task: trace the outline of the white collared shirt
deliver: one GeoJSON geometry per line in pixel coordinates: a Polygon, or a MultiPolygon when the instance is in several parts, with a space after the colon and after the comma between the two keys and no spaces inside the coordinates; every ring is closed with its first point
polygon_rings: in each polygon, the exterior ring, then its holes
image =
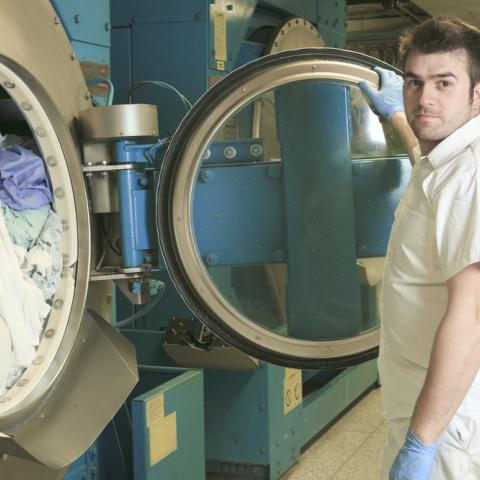
{"type": "Polygon", "coordinates": [[[436,146],[429,155],[421,158],[414,166],[408,187],[396,211],[387,252],[382,294],[383,306],[379,368],[383,388],[382,392],[387,419],[404,418],[411,416],[425,377],[435,334],[446,308],[448,297],[446,281],[466,266],[480,261],[480,116],[469,121],[436,146]]]}

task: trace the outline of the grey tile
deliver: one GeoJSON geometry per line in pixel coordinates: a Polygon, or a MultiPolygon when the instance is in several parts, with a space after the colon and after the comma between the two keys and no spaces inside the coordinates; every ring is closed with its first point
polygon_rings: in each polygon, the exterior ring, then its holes
{"type": "Polygon", "coordinates": [[[380,476],[380,468],[387,436],[383,433],[373,433],[348,461],[340,469],[332,478],[332,480],[379,480],[380,476]]]}
{"type": "Polygon", "coordinates": [[[298,464],[283,476],[281,480],[378,480],[380,466],[386,441],[388,426],[384,418],[380,397],[380,390],[376,389],[371,392],[363,399],[302,454],[298,464]]]}
{"type": "Polygon", "coordinates": [[[324,435],[307,450],[302,455],[299,463],[283,476],[281,480],[329,480],[339,470],[367,439],[369,434],[364,432],[334,431],[329,431],[324,435]]]}
{"type": "Polygon", "coordinates": [[[385,435],[387,435],[388,434],[389,426],[388,422],[386,420],[381,424],[379,425],[375,432],[376,433],[381,433],[385,435]]]}
{"type": "Polygon", "coordinates": [[[341,418],[335,425],[331,427],[331,430],[342,430],[364,432],[372,433],[377,430],[385,420],[380,398],[380,390],[376,389],[371,392],[354,407],[341,418]]]}

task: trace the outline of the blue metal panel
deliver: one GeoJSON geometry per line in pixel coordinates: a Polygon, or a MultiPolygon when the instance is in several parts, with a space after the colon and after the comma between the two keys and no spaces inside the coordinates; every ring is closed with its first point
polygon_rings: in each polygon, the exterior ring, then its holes
{"type": "Polygon", "coordinates": [[[112,28],[111,64],[111,78],[113,79],[115,88],[114,103],[117,104],[126,103],[127,100],[126,95],[129,87],[132,81],[131,76],[131,30],[129,27],[112,28]]]}
{"type": "Polygon", "coordinates": [[[280,251],[285,252],[284,237],[284,218],[281,193],[282,185],[280,165],[276,165],[264,163],[245,166],[214,167],[201,169],[194,194],[194,232],[199,250],[209,265],[268,263],[285,260],[284,255],[279,255],[280,251]]]}
{"type": "MultiPolygon", "coordinates": [[[[192,21],[190,22],[174,22],[158,24],[147,24],[141,25],[135,24],[132,28],[132,81],[151,80],[159,80],[171,84],[181,92],[191,101],[195,101],[207,90],[208,84],[206,65],[207,59],[207,38],[206,23],[192,21]]],[[[186,113],[185,108],[180,99],[172,92],[155,86],[147,85],[135,91],[133,101],[139,103],[152,103],[158,105],[160,137],[165,137],[174,133],[179,123],[186,113]]],[[[119,91],[120,95],[125,98],[127,92],[119,91]]]]}
{"type": "Polygon", "coordinates": [[[268,421],[269,393],[267,383],[268,375],[271,368],[276,368],[268,364],[262,364],[262,367],[253,372],[223,371],[205,370],[205,418],[207,435],[206,442],[206,456],[208,461],[218,461],[236,463],[247,463],[255,465],[269,465],[269,426],[268,421]]]}
{"type": "Polygon", "coordinates": [[[207,17],[207,12],[210,0],[164,0],[160,1],[156,0],[145,0],[133,2],[132,0],[111,0],[111,21],[113,26],[126,26],[132,24],[171,22],[189,22],[194,21],[203,22],[207,17]]]}
{"type": "MultiPolygon", "coordinates": [[[[108,65],[110,61],[110,52],[109,47],[94,45],[88,43],[82,42],[74,41],[70,42],[77,56],[78,62],[86,61],[95,63],[108,65]]],[[[108,72],[104,76],[108,77],[108,72]]]]}
{"type": "Polygon", "coordinates": [[[345,0],[318,0],[318,18],[316,22],[318,29],[325,41],[327,46],[338,48],[344,48],[346,44],[346,37],[347,17],[346,13],[347,8],[345,0]]]}
{"type": "Polygon", "coordinates": [[[357,333],[362,329],[359,280],[357,275],[351,157],[349,137],[350,120],[349,111],[349,87],[332,84],[309,81],[276,89],[277,126],[284,168],[288,255],[287,309],[289,321],[289,333],[296,337],[308,339],[344,338],[357,333]],[[310,147],[305,153],[305,145],[310,147]]]}
{"type": "Polygon", "coordinates": [[[300,1],[296,0],[260,0],[259,6],[273,10],[280,10],[286,16],[300,16],[305,18],[315,24],[317,20],[317,2],[321,3],[322,9],[325,0],[300,1]]]}
{"type": "Polygon", "coordinates": [[[106,46],[110,46],[110,6],[108,0],[51,0],[53,6],[57,12],[70,39],[97,45],[106,46]]]}
{"type": "Polygon", "coordinates": [[[265,46],[264,44],[256,43],[247,41],[243,41],[240,50],[236,58],[234,68],[238,68],[243,65],[258,58],[262,56],[265,46]]]}
{"type": "Polygon", "coordinates": [[[298,460],[300,450],[354,401],[377,381],[376,361],[374,360],[336,373],[328,372],[324,376],[324,386],[314,389],[304,386],[303,403],[284,415],[284,368],[264,363],[254,372],[233,372],[214,370],[205,370],[206,437],[207,472],[217,474],[222,478],[235,478],[242,475],[252,480],[277,479],[298,460]]]}
{"type": "Polygon", "coordinates": [[[357,160],[353,161],[355,212],[355,226],[358,257],[366,257],[385,256],[387,245],[394,218],[394,211],[404,193],[410,177],[411,166],[408,157],[367,160],[357,160]]]}
{"type": "Polygon", "coordinates": [[[221,163],[258,162],[263,160],[263,139],[249,139],[216,141],[210,144],[207,153],[204,157],[202,165],[221,163]]]}
{"type": "Polygon", "coordinates": [[[135,391],[144,390],[153,387],[153,389],[132,400],[132,418],[134,461],[134,480],[141,480],[185,479],[194,480],[205,480],[204,434],[205,436],[204,420],[203,375],[201,371],[186,371],[178,368],[140,367],[140,381],[135,391]],[[176,438],[176,449],[157,462],[151,460],[151,441],[159,441],[167,437],[171,440],[173,434],[176,438]],[[162,422],[170,415],[175,415],[173,422],[175,429],[163,429],[162,422]],[[149,407],[153,402],[157,402],[157,410],[155,414],[149,413],[149,407]],[[158,404],[161,400],[163,407],[163,412],[158,410],[158,404]],[[155,428],[159,429],[157,436],[153,434],[155,428]],[[170,381],[165,381],[165,377],[170,377],[170,381]]]}

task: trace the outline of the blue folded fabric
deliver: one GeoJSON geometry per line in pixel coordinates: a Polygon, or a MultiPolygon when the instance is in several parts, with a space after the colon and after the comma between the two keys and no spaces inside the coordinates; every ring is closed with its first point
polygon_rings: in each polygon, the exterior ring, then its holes
{"type": "Polygon", "coordinates": [[[50,205],[45,205],[37,209],[14,210],[4,203],[0,202],[0,213],[3,217],[7,230],[14,244],[23,247],[26,251],[34,246],[38,239],[50,212],[50,205]]]}
{"type": "Polygon", "coordinates": [[[0,149],[0,200],[7,204],[11,208],[16,210],[37,209],[47,204],[51,203],[52,199],[51,189],[42,159],[29,150],[18,145],[14,145],[5,149],[0,149]]]}

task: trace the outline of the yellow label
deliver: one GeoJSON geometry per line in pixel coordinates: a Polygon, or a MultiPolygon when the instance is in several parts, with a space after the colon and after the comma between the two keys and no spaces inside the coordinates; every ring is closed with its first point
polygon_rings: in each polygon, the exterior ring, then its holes
{"type": "Polygon", "coordinates": [[[177,431],[176,412],[173,412],[166,417],[158,418],[149,426],[150,460],[150,466],[152,466],[160,461],[172,453],[177,450],[177,431]]]}
{"type": "Polygon", "coordinates": [[[216,7],[213,7],[214,23],[214,40],[215,58],[217,61],[225,62],[227,59],[227,15],[225,11],[216,7]]]}
{"type": "Polygon", "coordinates": [[[164,418],[164,397],[163,392],[157,396],[153,398],[148,400],[146,406],[146,419],[147,427],[154,423],[159,419],[164,418]]]}
{"type": "Polygon", "coordinates": [[[216,69],[222,71],[226,70],[225,69],[225,62],[221,61],[217,61],[216,64],[216,69]]]}
{"type": "Polygon", "coordinates": [[[303,396],[302,395],[302,371],[299,369],[285,368],[284,379],[284,414],[287,414],[297,406],[302,403],[303,396]]]}

